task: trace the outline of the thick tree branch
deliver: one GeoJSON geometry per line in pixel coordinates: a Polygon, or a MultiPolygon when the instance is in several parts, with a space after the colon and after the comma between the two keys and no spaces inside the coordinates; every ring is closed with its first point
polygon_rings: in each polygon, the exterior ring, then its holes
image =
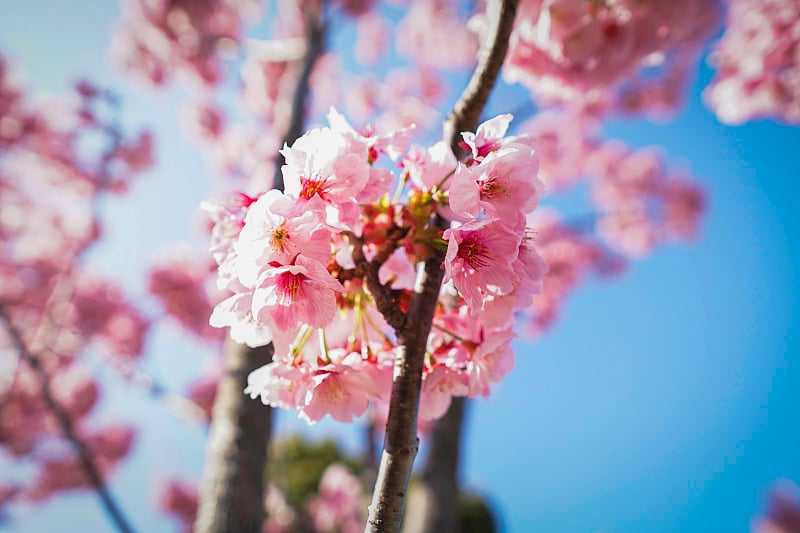
{"type": "Polygon", "coordinates": [[[42,397],[48,409],[53,416],[64,438],[71,444],[77,455],[78,460],[88,480],[100,498],[105,509],[118,531],[125,533],[133,533],[134,530],[105,483],[99,468],[95,462],[91,452],[83,442],[74,427],[70,416],[55,398],[48,373],[46,372],[38,355],[28,351],[20,333],[13,324],[4,309],[0,308],[0,318],[21,360],[28,364],[38,378],[40,384],[42,397]]]}
{"type": "Polygon", "coordinates": [[[444,126],[444,140],[448,142],[455,153],[459,152],[460,133],[466,131],[474,131],[478,124],[479,119],[495,83],[508,49],[509,38],[512,30],[519,0],[500,0],[497,5],[498,12],[491,18],[494,22],[481,53],[479,62],[467,86],[449,114],[444,126]]]}
{"type": "MultiPolygon", "coordinates": [[[[272,360],[273,345],[252,349],[229,341],[224,351],[223,357],[226,374],[219,386],[212,413],[212,422],[207,455],[207,470],[200,495],[198,515],[194,530],[200,533],[231,533],[260,531],[264,518],[264,473],[267,460],[267,449],[271,431],[271,409],[246,397],[243,393],[249,373],[272,360]]],[[[284,143],[291,145],[302,133],[309,90],[310,76],[317,61],[325,49],[325,26],[322,19],[322,5],[312,2],[306,8],[307,48],[292,100],[291,112],[284,137],[284,143]]],[[[280,153],[277,157],[273,185],[275,189],[283,190],[283,179],[281,167],[285,161],[280,153]]]]}
{"type": "MultiPolygon", "coordinates": [[[[444,273],[442,266],[444,252],[439,250],[434,257],[426,261],[419,275],[404,327],[397,332],[399,343],[383,452],[365,532],[399,532],[413,464],[418,448],[417,419],[425,350],[444,273]]],[[[473,76],[445,122],[444,137],[457,154],[460,132],[474,130],[494,84],[508,48],[508,42],[519,0],[500,0],[493,26],[473,76]]],[[[447,221],[437,216],[436,224],[441,230],[447,226],[447,221]]]]}

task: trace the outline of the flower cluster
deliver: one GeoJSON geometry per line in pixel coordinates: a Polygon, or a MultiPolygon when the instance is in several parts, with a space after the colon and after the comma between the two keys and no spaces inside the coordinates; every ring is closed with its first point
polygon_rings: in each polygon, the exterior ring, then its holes
{"type": "Polygon", "coordinates": [[[710,58],[718,70],[716,77],[706,92],[708,102],[723,123],[738,124],[757,117],[776,117],[789,123],[800,124],[800,5],[797,1],[774,0],[728,0],[728,27],[710,58]]]}
{"type": "Polygon", "coordinates": [[[309,501],[308,510],[314,531],[322,533],[356,533],[363,530],[361,511],[362,507],[363,491],[359,480],[344,464],[334,463],[327,467],[322,476],[320,481],[318,494],[309,501]]]}
{"type": "Polygon", "coordinates": [[[115,33],[113,52],[118,62],[125,68],[135,72],[156,85],[164,85],[175,73],[195,75],[202,83],[211,85],[219,81],[224,71],[218,57],[220,49],[235,49],[241,37],[245,21],[256,19],[260,10],[259,3],[252,0],[202,0],[189,2],[172,0],[145,1],[141,0],[128,0],[122,3],[125,15],[122,23],[115,33]]]}
{"type": "Polygon", "coordinates": [[[467,156],[462,163],[443,141],[429,148],[409,145],[411,129],[400,130],[384,135],[357,132],[333,109],[329,115],[330,127],[313,129],[282,150],[286,163],[282,169],[286,192],[271,190],[255,198],[241,194],[228,204],[212,206],[214,255],[219,264],[218,285],[234,294],[216,306],[209,322],[216,327],[230,326],[233,339],[253,346],[274,343],[274,361],[249,375],[247,393],[270,405],[294,409],[311,423],[327,415],[344,422],[364,413],[371,401],[388,402],[398,333],[413,295],[415,269],[436,252],[444,253],[445,281],[428,343],[420,415],[423,420],[442,416],[453,396],[488,395],[491,384],[501,379],[514,363],[510,344],[515,311],[530,307],[534,294],[539,292],[546,266],[533,247],[533,235],[525,219],[537,206],[542,187],[536,176],[539,162],[529,138],[505,135],[512,116],[501,115],[462,135],[467,156]],[[453,221],[450,228],[442,232],[435,222],[441,215],[453,221]],[[400,176],[391,171],[392,161],[399,162],[400,176]]]}
{"type": "Polygon", "coordinates": [[[210,327],[207,319],[216,303],[222,298],[223,293],[214,286],[211,274],[217,267],[207,256],[200,256],[187,247],[178,246],[164,252],[149,272],[149,291],[162,302],[165,313],[175,319],[179,325],[199,338],[211,342],[221,341],[220,330],[210,327]]]}
{"type": "Polygon", "coordinates": [[[716,25],[718,13],[715,3],[702,0],[683,0],[679,1],[655,0],[644,2],[629,0],[591,2],[583,0],[522,0],[515,24],[504,74],[509,81],[518,81],[530,88],[537,97],[545,101],[572,101],[606,105],[619,96],[613,91],[624,83],[631,83],[635,96],[622,94],[624,108],[638,108],[652,103],[658,107],[676,99],[677,89],[683,87],[689,65],[699,57],[704,41],[709,38],[716,25]],[[643,97],[652,93],[664,95],[653,102],[646,102],[643,97]],[[640,69],[650,69],[647,77],[640,77],[640,69]],[[636,90],[643,81],[648,90],[636,90]],[[654,91],[653,79],[659,80],[654,91]]]}
{"type": "Polygon", "coordinates": [[[596,118],[582,113],[549,111],[536,115],[522,129],[537,138],[541,166],[540,176],[550,191],[573,187],[582,182],[588,182],[592,207],[589,216],[598,230],[598,237],[610,248],[628,257],[642,257],[665,242],[689,239],[696,235],[705,204],[704,193],[686,172],[675,171],[668,167],[659,151],[651,148],[634,149],[617,140],[604,140],[598,134],[600,125],[596,118]]]}
{"type": "Polygon", "coordinates": [[[126,457],[134,442],[134,429],[97,420],[95,409],[104,392],[99,380],[91,374],[83,354],[97,347],[111,366],[129,365],[142,354],[150,322],[115,282],[82,266],[83,254],[98,238],[103,230],[97,215],[99,199],[108,193],[123,193],[134,178],[152,162],[152,138],[147,131],[132,137],[119,130],[116,99],[111,95],[83,80],[66,98],[44,98],[27,89],[15,68],[0,55],[0,367],[3,378],[0,384],[0,453],[15,460],[0,481],[0,507],[13,501],[41,501],[59,492],[92,487],[80,458],[65,442],[51,406],[42,395],[47,382],[54,400],[94,460],[100,475],[106,476],[126,457]],[[25,482],[10,481],[21,471],[30,474],[25,482]]]}

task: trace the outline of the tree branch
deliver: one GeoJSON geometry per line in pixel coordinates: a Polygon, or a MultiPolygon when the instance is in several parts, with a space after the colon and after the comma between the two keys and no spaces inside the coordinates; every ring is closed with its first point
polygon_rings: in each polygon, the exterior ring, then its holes
{"type": "MultiPolygon", "coordinates": [[[[434,257],[426,261],[419,275],[404,327],[397,332],[399,344],[383,451],[365,532],[399,532],[413,464],[418,449],[417,419],[425,349],[444,274],[442,266],[445,253],[439,250],[434,257]]],[[[460,131],[474,131],[508,50],[508,42],[519,0],[500,0],[494,24],[471,80],[449,115],[444,128],[444,138],[457,154],[460,131]]],[[[447,228],[447,221],[437,215],[435,224],[441,229],[447,228]]]]}
{"type": "MultiPolygon", "coordinates": [[[[250,348],[229,341],[225,348],[223,356],[226,373],[219,386],[212,413],[212,421],[207,454],[207,470],[200,495],[198,513],[195,530],[200,533],[226,533],[260,531],[264,518],[264,476],[271,425],[272,409],[250,399],[243,394],[249,373],[271,361],[273,354],[273,344],[258,348],[250,348]]],[[[309,92],[309,81],[314,66],[324,51],[326,29],[322,19],[322,6],[318,2],[306,7],[307,49],[293,95],[291,111],[283,141],[290,145],[301,136],[309,92]]],[[[282,191],[284,186],[281,168],[285,160],[280,152],[276,158],[273,187],[282,191]]]]}
{"type": "Polygon", "coordinates": [[[9,335],[20,358],[28,364],[39,380],[42,396],[48,409],[55,419],[62,434],[74,449],[84,473],[100,498],[105,509],[118,531],[125,533],[133,533],[134,530],[127,519],[103,480],[102,475],[90,451],[77,434],[69,415],[63,407],[56,400],[51,387],[50,377],[44,369],[40,357],[28,351],[20,333],[13,324],[5,309],[0,308],[0,319],[9,335]]]}
{"type": "MultiPolygon", "coordinates": [[[[284,144],[292,144],[303,134],[306,106],[310,91],[310,78],[314,67],[325,50],[325,36],[327,32],[327,26],[322,17],[322,5],[305,6],[307,35],[307,50],[303,61],[303,65],[296,84],[296,89],[293,94],[291,106],[291,112],[284,136],[284,144]]],[[[273,181],[273,188],[283,191],[284,187],[283,178],[281,167],[283,163],[283,156],[279,154],[273,181]]]]}
{"type": "MultiPolygon", "coordinates": [[[[398,306],[392,290],[389,285],[381,284],[379,277],[379,269],[391,253],[381,249],[371,262],[366,260],[363,250],[363,240],[351,232],[344,232],[344,236],[349,240],[353,247],[352,255],[358,271],[362,272],[368,288],[377,308],[388,324],[394,328],[397,333],[405,327],[407,317],[398,306]]],[[[391,239],[386,242],[391,244],[391,239]]]]}
{"type": "Polygon", "coordinates": [[[495,14],[494,23],[487,38],[487,45],[482,48],[480,60],[467,86],[449,114],[444,126],[444,140],[449,143],[454,152],[459,152],[460,133],[464,131],[475,131],[482,112],[495,83],[508,49],[508,42],[513,26],[519,0],[500,0],[497,5],[498,12],[495,14]]]}

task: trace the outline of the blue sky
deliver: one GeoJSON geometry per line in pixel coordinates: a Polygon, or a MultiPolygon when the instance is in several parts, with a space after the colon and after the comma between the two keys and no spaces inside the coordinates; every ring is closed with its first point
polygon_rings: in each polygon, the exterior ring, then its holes
{"type": "MultiPolygon", "coordinates": [[[[610,281],[592,281],[572,296],[558,325],[536,344],[516,343],[517,366],[489,399],[471,403],[462,474],[467,484],[489,495],[502,515],[506,532],[745,532],[773,482],[783,477],[800,481],[800,428],[796,409],[800,403],[800,343],[796,327],[798,268],[800,256],[800,129],[764,120],[733,128],[719,124],[703,106],[699,94],[712,73],[702,65],[683,112],[667,125],[620,120],[607,125],[606,133],[636,146],[661,145],[677,165],[688,165],[708,191],[709,208],[700,237],[692,244],[667,247],[631,267],[624,277],[610,281]]],[[[136,294],[145,294],[141,272],[162,245],[179,240],[202,238],[187,217],[210,192],[205,165],[181,136],[173,117],[181,95],[144,91],[125,80],[108,65],[106,49],[117,7],[113,2],[73,2],[51,0],[6,6],[0,19],[0,48],[21,66],[31,87],[58,93],[82,75],[112,86],[123,96],[127,124],[153,126],[158,137],[158,166],[133,187],[130,195],[104,204],[108,237],[90,258],[98,268],[118,277],[136,294]]],[[[141,531],[173,531],[174,523],[153,511],[153,472],[200,478],[204,429],[188,427],[152,405],[149,399],[123,391],[111,394],[97,418],[114,420],[119,412],[145,426],[132,457],[112,479],[112,487],[141,531]]],[[[19,511],[14,531],[45,532],[70,523],[70,530],[108,531],[106,520],[91,493],[58,497],[45,506],[19,511]]],[[[209,353],[165,327],[152,340],[146,369],[171,387],[182,389],[209,353]]],[[[282,431],[302,430],[312,436],[341,433],[348,444],[358,439],[328,422],[308,430],[288,413],[277,422],[282,431]]],[[[494,97],[489,109],[502,112],[503,94],[494,97]]],[[[107,371],[103,378],[113,389],[119,382],[107,371]]]]}

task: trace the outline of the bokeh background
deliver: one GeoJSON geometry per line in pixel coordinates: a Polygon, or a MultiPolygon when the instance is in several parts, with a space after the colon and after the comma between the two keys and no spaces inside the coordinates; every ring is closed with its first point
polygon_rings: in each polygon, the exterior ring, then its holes
{"type": "MultiPolygon", "coordinates": [[[[701,91],[713,75],[704,61],[697,72],[683,109],[669,123],[617,119],[606,125],[605,134],[636,146],[661,145],[673,164],[689,167],[708,193],[708,208],[700,235],[690,244],[663,247],[613,280],[592,280],[570,299],[558,324],[535,342],[516,340],[517,366],[489,399],[471,402],[464,447],[463,482],[489,497],[500,515],[504,532],[746,532],[777,479],[800,480],[800,341],[797,329],[800,227],[800,128],[760,120],[736,127],[721,125],[701,102],[701,91]]],[[[213,191],[206,166],[182,133],[175,117],[182,91],[151,92],[125,78],[108,60],[108,45],[120,8],[115,2],[48,0],[5,2],[0,5],[0,48],[24,73],[28,86],[46,92],[61,93],[83,77],[110,88],[121,97],[125,125],[152,128],[157,140],[156,165],[123,196],[108,199],[101,205],[107,234],[87,260],[119,281],[148,306],[145,272],[156,250],[178,241],[204,242],[197,207],[213,191]]],[[[141,532],[173,531],[176,525],[153,506],[159,475],[200,479],[204,455],[205,428],[181,423],[145,396],[130,393],[112,372],[98,368],[114,392],[106,396],[97,417],[129,420],[142,428],[133,452],[109,482],[141,532]]],[[[84,491],[59,496],[40,506],[16,509],[9,532],[105,531],[110,529],[93,493],[84,491]]],[[[151,336],[144,368],[166,386],[182,391],[211,354],[173,327],[158,327],[151,336]]],[[[280,434],[300,432],[313,440],[333,436],[346,448],[357,450],[361,437],[353,428],[327,421],[309,428],[292,413],[280,413],[276,423],[280,434]]],[[[524,91],[503,85],[492,97],[487,115],[508,111],[508,102],[523,102],[524,91]]],[[[346,43],[350,37],[345,29],[336,39],[346,43]]]]}

